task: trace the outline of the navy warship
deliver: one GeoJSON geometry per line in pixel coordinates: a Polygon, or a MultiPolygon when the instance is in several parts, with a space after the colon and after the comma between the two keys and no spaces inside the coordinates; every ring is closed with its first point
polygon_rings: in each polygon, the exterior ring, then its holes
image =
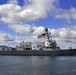
{"type": "Polygon", "coordinates": [[[14,48],[7,48],[6,50],[2,50],[1,48],[0,52],[0,55],[13,55],[26,56],[63,56],[70,55],[71,56],[76,55],[76,49],[66,49],[64,50],[60,49],[59,45],[58,47],[56,41],[52,39],[49,38],[48,28],[45,28],[45,33],[39,36],[39,37],[46,36],[46,42],[45,43],[43,42],[37,42],[37,47],[34,49],[32,49],[31,42],[24,42],[24,41],[14,48]]]}
{"type": "MultiPolygon", "coordinates": [[[[60,50],[60,47],[58,47],[56,41],[52,39],[50,40],[48,31],[48,27],[47,29],[46,27],[44,31],[45,33],[39,35],[38,38],[38,39],[41,38],[46,37],[46,41],[44,42],[45,41],[41,42],[37,42],[36,45],[37,43],[37,48],[36,46],[35,50],[40,51],[53,51],[60,50]]],[[[16,50],[19,51],[31,51],[32,50],[31,43],[32,42],[24,42],[23,40],[22,44],[21,42],[19,46],[16,46],[16,50]]]]}

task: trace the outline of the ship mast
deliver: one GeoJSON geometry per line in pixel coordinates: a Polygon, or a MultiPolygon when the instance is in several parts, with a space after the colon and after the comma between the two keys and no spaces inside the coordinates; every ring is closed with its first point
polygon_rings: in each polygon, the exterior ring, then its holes
{"type": "Polygon", "coordinates": [[[45,28],[46,36],[47,34],[47,39],[49,40],[48,28],[45,28]]]}

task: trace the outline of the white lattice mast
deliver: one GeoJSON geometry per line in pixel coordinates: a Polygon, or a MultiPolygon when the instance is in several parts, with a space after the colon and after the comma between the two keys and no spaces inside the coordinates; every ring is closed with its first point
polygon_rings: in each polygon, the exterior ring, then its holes
{"type": "Polygon", "coordinates": [[[48,28],[45,28],[46,36],[47,34],[47,38],[49,41],[49,37],[48,28]]]}

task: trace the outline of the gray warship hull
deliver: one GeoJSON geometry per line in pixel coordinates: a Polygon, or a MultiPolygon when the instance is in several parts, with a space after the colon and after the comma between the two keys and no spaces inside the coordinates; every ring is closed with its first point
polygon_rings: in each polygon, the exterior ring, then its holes
{"type": "Polygon", "coordinates": [[[75,56],[76,54],[76,49],[68,49],[70,50],[66,50],[52,51],[0,51],[0,55],[4,55],[17,56],[75,56]]]}

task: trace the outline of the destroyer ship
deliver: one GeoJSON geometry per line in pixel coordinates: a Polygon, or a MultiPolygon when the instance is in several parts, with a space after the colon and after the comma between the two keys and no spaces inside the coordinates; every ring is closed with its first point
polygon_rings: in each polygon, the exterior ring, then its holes
{"type": "Polygon", "coordinates": [[[46,42],[42,41],[44,42],[38,42],[36,43],[37,45],[35,49],[32,49],[31,43],[32,44],[31,42],[24,42],[24,41],[14,48],[9,49],[9,48],[5,50],[1,50],[0,53],[0,55],[13,55],[26,56],[57,56],[62,55],[60,56],[65,55],[76,55],[76,49],[66,49],[64,50],[60,49],[59,45],[58,47],[56,41],[50,38],[49,39],[49,35],[48,28],[45,28],[45,33],[40,35],[39,38],[43,36],[46,36],[46,42]]]}
{"type": "MultiPolygon", "coordinates": [[[[40,38],[47,37],[45,38],[46,40],[47,41],[40,42],[36,42],[36,46],[37,45],[35,49],[33,50],[40,51],[53,51],[60,50],[60,47],[58,47],[56,41],[52,39],[50,41],[48,30],[48,28],[45,28],[44,32],[46,32],[42,34],[37,37],[40,38]]],[[[32,51],[31,42],[24,42],[23,40],[22,44],[21,42],[19,46],[16,46],[16,50],[18,51],[22,51],[20,50],[25,51],[32,51]]]]}

